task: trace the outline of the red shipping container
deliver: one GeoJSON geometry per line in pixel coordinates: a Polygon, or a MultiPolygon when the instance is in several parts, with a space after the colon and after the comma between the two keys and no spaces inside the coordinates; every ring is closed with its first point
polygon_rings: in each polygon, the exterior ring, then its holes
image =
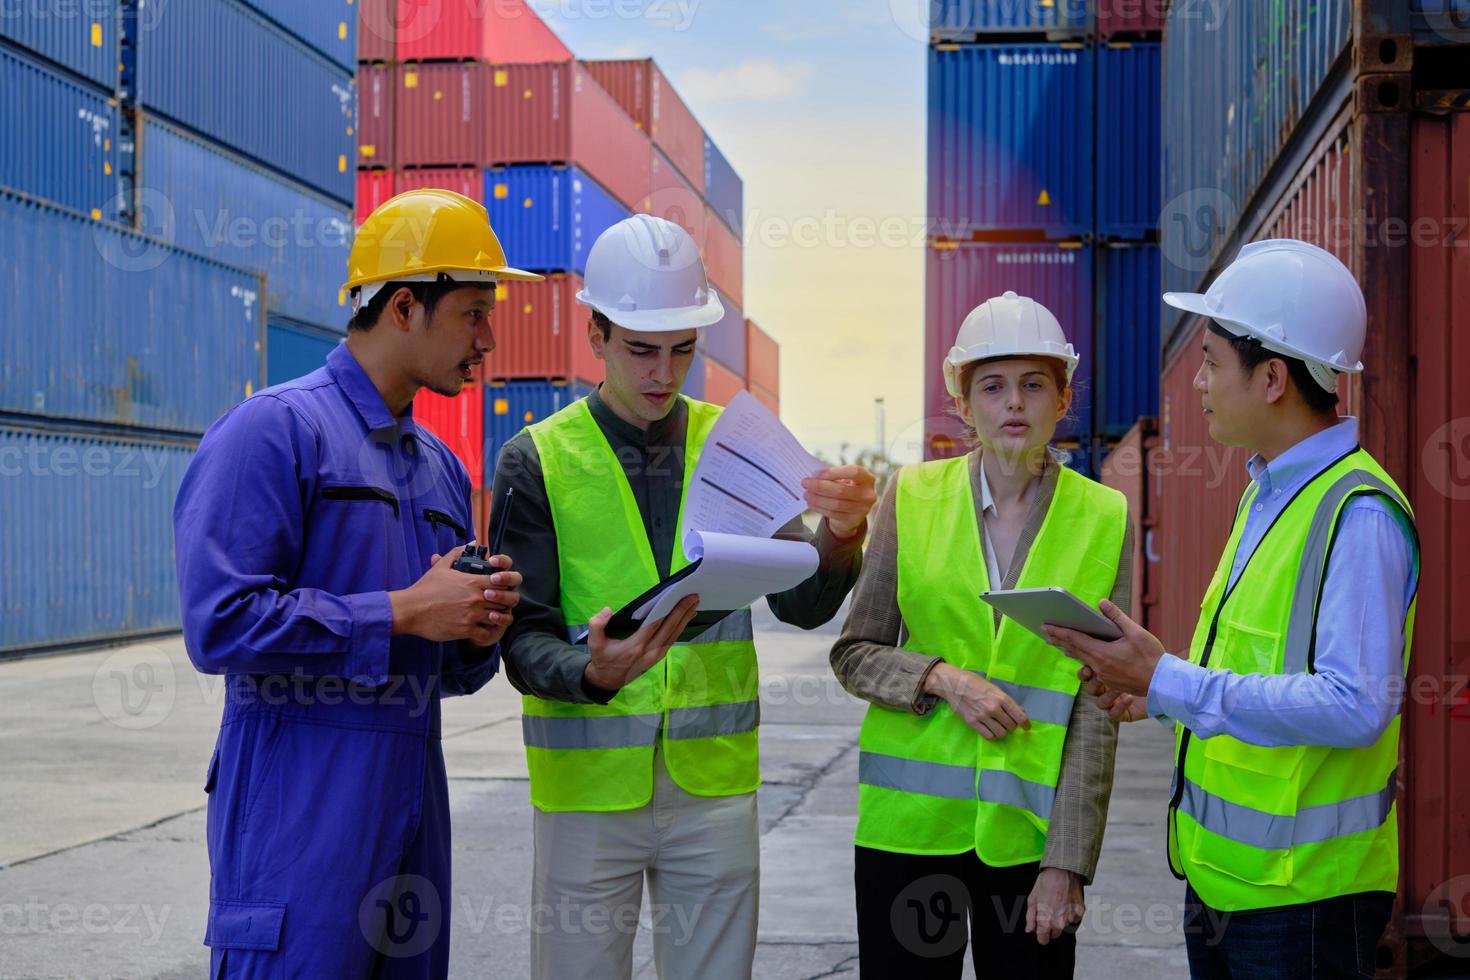
{"type": "Polygon", "coordinates": [[[712,209],[707,208],[706,229],[705,264],[710,281],[741,308],[745,306],[743,293],[744,277],[742,241],[715,215],[712,209]]]}
{"type": "Polygon", "coordinates": [[[359,227],[373,211],[396,194],[395,173],[390,170],[359,170],[357,174],[356,221],[359,227]]]}
{"type": "Polygon", "coordinates": [[[397,68],[398,85],[395,100],[395,155],[398,166],[436,166],[481,165],[485,162],[483,149],[486,114],[485,66],[472,63],[408,63],[397,68]]]}
{"type": "Polygon", "coordinates": [[[648,132],[654,144],[662,150],[702,196],[705,190],[704,130],[656,63],[650,59],[585,62],[586,67],[618,102],[639,127],[648,132]]]}
{"type": "Polygon", "coordinates": [[[363,62],[390,62],[395,60],[397,0],[359,0],[360,8],[358,31],[358,61],[363,62]]]}
{"type": "Polygon", "coordinates": [[[573,63],[487,66],[489,111],[486,144],[479,161],[484,164],[547,163],[575,163],[629,208],[641,207],[652,186],[652,145],[615,101],[580,64],[573,63]]]}
{"type": "Polygon", "coordinates": [[[397,180],[398,192],[429,188],[446,189],[484,203],[484,172],[478,167],[462,168],[447,167],[443,168],[417,168],[398,171],[397,180]]]}
{"type": "Polygon", "coordinates": [[[751,385],[748,390],[768,409],[779,418],[780,414],[780,401],[778,395],[759,386],[751,385]]]}
{"type": "Polygon", "coordinates": [[[706,372],[705,381],[704,401],[723,406],[727,405],[740,391],[745,390],[744,381],[737,375],[711,359],[704,359],[706,372]]]}
{"type": "Polygon", "coordinates": [[[780,349],[779,344],[759,327],[753,320],[746,319],[747,336],[746,351],[746,378],[753,390],[759,388],[771,393],[780,393],[780,375],[779,371],[780,349]]]}
{"type": "Polygon", "coordinates": [[[688,232],[702,251],[706,245],[709,211],[699,193],[680,174],[664,154],[656,148],[652,152],[651,179],[651,191],[639,207],[642,212],[662,217],[678,225],[688,232]]]}
{"type": "Polygon", "coordinates": [[[398,0],[397,55],[398,60],[469,59],[491,62],[554,62],[571,60],[572,53],[524,0],[398,0]]]}
{"type": "Polygon", "coordinates": [[[1096,21],[1098,34],[1105,40],[1121,34],[1148,34],[1159,32],[1163,25],[1167,0],[1096,0],[1096,21]]]}
{"type": "Polygon", "coordinates": [[[1146,628],[1151,628],[1147,600],[1148,588],[1153,570],[1147,562],[1149,539],[1153,525],[1149,509],[1148,468],[1157,448],[1157,419],[1143,418],[1133,427],[1103,461],[1101,468],[1101,483],[1125,494],[1134,537],[1131,617],[1146,628]]]}
{"type": "Polygon", "coordinates": [[[394,100],[397,88],[393,68],[383,65],[362,65],[359,70],[358,83],[358,165],[362,167],[374,167],[391,168],[394,164],[394,100]]]}
{"type": "Polygon", "coordinates": [[[493,322],[497,348],[484,361],[481,371],[486,381],[531,378],[569,379],[596,385],[604,379],[604,365],[593,354],[586,334],[591,311],[574,299],[582,287],[582,278],[574,274],[548,276],[545,281],[536,283],[510,282],[498,284],[493,322]]]}
{"type": "Polygon", "coordinates": [[[483,438],[484,424],[483,389],[480,384],[472,382],[465,385],[459,396],[448,398],[423,389],[414,397],[413,412],[415,422],[427,428],[440,438],[467,467],[473,488],[483,484],[483,438]]]}

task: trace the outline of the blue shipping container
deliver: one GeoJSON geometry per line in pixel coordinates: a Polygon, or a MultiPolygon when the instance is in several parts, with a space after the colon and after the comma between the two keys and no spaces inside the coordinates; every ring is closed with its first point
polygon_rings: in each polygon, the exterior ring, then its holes
{"type": "Polygon", "coordinates": [[[746,377],[747,335],[744,314],[728,296],[715,289],[724,307],[724,315],[721,321],[699,332],[698,350],[742,379],[746,377]]]}
{"type": "Polygon", "coordinates": [[[1138,240],[1158,225],[1161,181],[1161,45],[1156,42],[1137,42],[1130,44],[1111,44],[1098,48],[1097,208],[1096,231],[1102,236],[1138,240]]]}
{"type": "Polygon", "coordinates": [[[305,43],[350,72],[355,72],[357,65],[358,10],[354,0],[245,0],[248,4],[305,43]]]}
{"type": "Polygon", "coordinates": [[[267,384],[272,386],[301,377],[325,365],[327,357],[342,339],[342,335],[321,328],[279,317],[269,317],[267,324],[267,384]]]}
{"type": "Polygon", "coordinates": [[[1081,35],[1090,32],[1092,21],[1089,0],[960,0],[930,0],[930,31],[934,38],[945,40],[968,40],[994,33],[1045,32],[1049,35],[1081,35]]]}
{"type": "Polygon", "coordinates": [[[119,47],[120,3],[109,0],[90,0],[87,4],[31,1],[26,3],[9,3],[0,5],[0,37],[29,49],[112,92],[118,88],[120,51],[119,47]]]}
{"type": "Polygon", "coordinates": [[[525,427],[549,417],[568,405],[590,393],[596,387],[585,383],[536,380],[518,380],[502,382],[490,382],[484,386],[485,438],[484,460],[498,464],[501,449],[525,427]]]}
{"type": "Polygon", "coordinates": [[[164,4],[140,31],[138,99],[144,108],[169,118],[350,205],[355,194],[355,83],[353,75],[322,57],[235,0],[194,0],[164,4]]]}
{"type": "Polygon", "coordinates": [[[1044,231],[1049,237],[1065,237],[1090,231],[1093,223],[1094,62],[1092,49],[1076,45],[1040,44],[1006,44],[964,47],[949,45],[931,49],[929,69],[928,210],[933,238],[965,241],[976,231],[1030,229],[1044,231]]]}
{"type": "Polygon", "coordinates": [[[178,628],[179,616],[171,515],[174,498],[195,448],[189,444],[72,434],[8,425],[0,427],[0,474],[4,481],[5,559],[0,565],[0,654],[17,654],[29,648],[107,640],[178,628]]]}
{"type": "Polygon", "coordinates": [[[346,276],[354,221],[350,209],[183,131],[149,118],[143,127],[139,143],[144,232],[225,263],[265,273],[267,310],[334,329],[344,329],[351,311],[340,288],[346,276]]]}
{"type": "Polygon", "coordinates": [[[1159,328],[1161,308],[1160,253],[1155,245],[1116,245],[1099,249],[1097,296],[1098,309],[1095,390],[1098,435],[1113,439],[1124,437],[1140,417],[1158,415],[1160,380],[1162,371],[1159,328]]]}
{"type": "Polygon", "coordinates": [[[484,198],[491,222],[513,265],[532,271],[572,271],[585,275],[587,255],[599,234],[630,215],[629,211],[579,168],[544,165],[529,165],[490,169],[485,172],[484,198]]]}
{"type": "Polygon", "coordinates": [[[743,181],[713,141],[706,134],[705,141],[705,198],[714,212],[743,241],[743,214],[744,200],[743,181]]]}
{"type": "MultiPolygon", "coordinates": [[[[117,161],[118,110],[105,93],[9,47],[0,45],[0,185],[101,219],[116,220],[118,208],[117,161]]],[[[8,19],[0,13],[0,24],[8,19]]]]}
{"type": "Polygon", "coordinates": [[[175,249],[167,244],[0,192],[0,281],[12,304],[9,327],[0,333],[0,410],[194,433],[202,432],[227,409],[263,385],[261,282],[259,276],[175,249]]]}
{"type": "Polygon", "coordinates": [[[1073,380],[1074,398],[1071,417],[1058,426],[1057,440],[1075,440],[1087,437],[1092,431],[1092,399],[1094,319],[1092,247],[1043,244],[978,244],[930,248],[926,284],[926,417],[945,415],[952,403],[944,386],[941,366],[965,317],[978,305],[1009,290],[1033,299],[1054,313],[1080,358],[1073,380]]]}

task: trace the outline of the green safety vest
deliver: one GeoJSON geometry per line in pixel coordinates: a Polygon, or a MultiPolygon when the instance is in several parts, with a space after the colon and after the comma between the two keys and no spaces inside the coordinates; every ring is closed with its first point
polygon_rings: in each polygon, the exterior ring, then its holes
{"type": "MultiPolygon", "coordinates": [[[[992,867],[1036,862],[1043,854],[1069,721],[1079,686],[1076,663],[1007,617],[996,626],[991,608],[977,597],[990,588],[977,520],[967,457],[908,466],[900,472],[896,501],[898,541],[898,602],[908,634],[903,649],[930,655],[988,678],[1018,702],[1033,724],[1029,731],[1018,728],[995,742],[984,739],[942,700],[926,716],[874,705],[869,708],[860,735],[858,846],[912,854],[955,854],[973,850],[992,867]]],[[[1059,473],[1055,495],[1017,581],[1017,588],[1063,586],[1091,606],[1110,595],[1115,584],[1127,522],[1127,502],[1121,494],[1064,468],[1059,473]]]]}
{"type": "MultiPolygon", "coordinates": [[[[1397,715],[1379,739],[1367,749],[1308,746],[1262,747],[1222,734],[1204,739],[1177,725],[1173,796],[1170,804],[1168,852],[1173,872],[1187,879],[1204,903],[1221,911],[1239,911],[1301,904],[1364,891],[1397,891],[1398,874],[1396,792],[1400,721],[1397,715]]],[[[1230,538],[1203,601],[1190,652],[1191,663],[1241,674],[1277,675],[1312,672],[1321,588],[1343,508],[1355,495],[1384,495],[1413,519],[1405,496],[1371,456],[1359,448],[1318,475],[1290,502],[1255,549],[1233,587],[1226,587],[1257,487],[1253,484],[1244,496],[1230,538]]],[[[1406,671],[1415,615],[1411,603],[1405,628],[1404,667],[1406,671]]]]}
{"type": "MultiPolygon", "coordinates": [[[[758,787],[758,674],[749,609],[735,612],[690,643],[673,646],[664,660],[622,689],[607,705],[577,704],[523,696],[523,731],[533,804],[545,811],[606,811],[632,809],[648,804],[652,796],[654,748],[661,737],[665,765],[677,784],[693,795],[722,796],[753,792],[758,787]]],[[[657,566],[637,503],[620,462],[582,399],[528,429],[540,459],[557,539],[560,602],[573,641],[605,606],[617,609],[659,583],[657,566]]],[[[722,408],[685,398],[689,415],[684,476],[685,499],[701,450],[722,408]]],[[[671,573],[689,565],[677,540],[670,561],[671,573]]]]}

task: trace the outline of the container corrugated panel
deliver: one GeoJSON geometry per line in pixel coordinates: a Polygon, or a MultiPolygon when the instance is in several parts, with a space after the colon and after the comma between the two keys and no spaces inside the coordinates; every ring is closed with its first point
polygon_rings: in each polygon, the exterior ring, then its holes
{"type": "Polygon", "coordinates": [[[638,128],[649,132],[652,123],[650,70],[653,64],[650,59],[618,59],[614,60],[590,60],[582,63],[584,67],[633,121],[638,128]]]}
{"type": "MultiPolygon", "coordinates": [[[[1269,7],[1252,3],[1222,5],[1215,17],[1202,17],[1188,5],[1174,5],[1166,23],[1163,59],[1166,97],[1164,104],[1163,218],[1161,231],[1165,252],[1188,255],[1191,261],[1166,268],[1165,289],[1193,291],[1234,230],[1234,226],[1351,39],[1351,0],[1287,0],[1269,7]]],[[[1168,335],[1183,317],[1170,312],[1164,324],[1168,335]]]]}
{"type": "Polygon", "coordinates": [[[1101,38],[1108,39],[1119,35],[1150,34],[1161,31],[1169,0],[1097,0],[1095,11],[1096,32],[1101,38]]]}
{"type": "MultiPolygon", "coordinates": [[[[395,183],[396,193],[429,188],[450,190],[484,204],[485,197],[484,174],[481,169],[473,167],[453,168],[420,168],[401,170],[397,172],[395,183]]],[[[499,233],[499,226],[492,224],[499,233]]]]}
{"type": "Polygon", "coordinates": [[[566,379],[595,384],[604,378],[604,364],[593,355],[587,335],[590,310],[575,300],[583,285],[581,277],[574,274],[551,274],[543,282],[504,282],[497,285],[495,309],[492,322],[496,348],[483,362],[482,374],[485,379],[500,380],[532,378],[566,379]]]}
{"type": "Polygon", "coordinates": [[[390,168],[395,165],[395,117],[394,112],[397,89],[395,70],[387,65],[362,65],[358,75],[358,108],[357,159],[360,166],[390,168]]]}
{"type": "Polygon", "coordinates": [[[573,271],[585,275],[586,257],[598,235],[630,214],[605,190],[576,167],[514,166],[485,172],[485,200],[491,222],[513,266],[534,271],[573,271]]]}
{"type": "Polygon", "coordinates": [[[377,170],[359,170],[357,178],[356,219],[359,226],[378,207],[396,194],[396,176],[393,170],[379,169],[377,170]]]}
{"type": "Polygon", "coordinates": [[[1092,428],[1093,304],[1093,250],[1086,246],[1061,246],[1050,244],[974,244],[929,249],[926,283],[926,440],[938,435],[950,439],[950,450],[959,450],[957,422],[951,419],[953,401],[945,387],[941,367],[966,316],[981,302],[1010,290],[1038,301],[1055,315],[1081,359],[1073,380],[1074,398],[1071,416],[1057,427],[1057,440],[1074,440],[1090,434],[1092,428]]]}
{"type": "Polygon", "coordinates": [[[360,62],[391,62],[396,60],[397,12],[397,0],[357,0],[359,11],[357,38],[357,56],[360,62]]]}
{"type": "Polygon", "coordinates": [[[1103,236],[1139,240],[1158,226],[1160,206],[1161,118],[1161,45],[1155,41],[1105,45],[1098,49],[1097,193],[1096,232],[1103,236]]]}
{"type": "Polygon", "coordinates": [[[637,207],[647,195],[651,184],[652,144],[617,103],[580,64],[498,65],[487,69],[490,89],[486,147],[482,162],[490,164],[540,163],[566,163],[580,166],[627,207],[637,207]]]}
{"type": "Polygon", "coordinates": [[[748,389],[763,405],[779,418],[780,414],[780,400],[777,394],[759,386],[751,384],[748,389]]]}
{"type": "Polygon", "coordinates": [[[732,232],[710,211],[705,222],[706,238],[704,257],[709,281],[740,306],[744,305],[744,256],[742,240],[732,232]]]}
{"type": "Polygon", "coordinates": [[[737,373],[728,369],[714,360],[706,360],[705,388],[703,400],[726,407],[737,394],[745,389],[744,379],[737,373]]]}
{"type": "Polygon", "coordinates": [[[683,178],[677,169],[659,149],[653,151],[651,188],[649,194],[640,205],[639,211],[666,219],[680,226],[690,235],[701,250],[705,248],[709,223],[713,215],[696,189],[683,178]]]}
{"type": "Polygon", "coordinates": [[[273,386],[301,377],[324,366],[328,355],[342,340],[342,335],[321,327],[272,316],[267,321],[267,383],[273,386]]]}
{"type": "Polygon", "coordinates": [[[544,419],[589,393],[593,386],[584,384],[542,380],[517,380],[489,383],[484,386],[483,393],[485,416],[485,458],[487,473],[493,473],[493,463],[498,462],[501,449],[525,427],[544,419]]]}
{"type": "Polygon", "coordinates": [[[1088,0],[948,0],[930,0],[930,30],[933,37],[944,40],[969,40],[985,34],[1008,34],[1026,32],[1046,32],[1050,34],[1081,35],[1091,31],[1092,17],[1088,0]]]}
{"type": "Polygon", "coordinates": [[[395,126],[394,160],[401,166],[484,165],[483,147],[486,124],[487,95],[484,83],[485,66],[472,63],[409,63],[398,67],[394,110],[395,126]]]}
{"type": "Polygon", "coordinates": [[[746,319],[747,340],[745,377],[753,387],[760,387],[771,393],[779,393],[780,387],[780,348],[778,343],[752,320],[746,319]]]}
{"type": "Polygon", "coordinates": [[[666,76],[652,59],[583,62],[583,66],[613,98],[640,129],[644,130],[698,192],[704,195],[706,187],[705,135],[702,128],[666,76]]]}
{"type": "Polygon", "coordinates": [[[1352,251],[1352,169],[1351,147],[1355,132],[1350,122],[1323,143],[1305,171],[1295,180],[1287,198],[1278,204],[1269,221],[1269,234],[1263,233],[1262,238],[1290,237],[1310,242],[1329,251],[1351,268],[1353,260],[1352,251]]]}
{"type": "Polygon", "coordinates": [[[189,444],[71,434],[7,425],[0,427],[0,458],[27,461],[5,479],[6,560],[0,564],[0,654],[19,654],[30,648],[110,640],[179,628],[179,611],[172,528],[172,504],[194,449],[189,444]]]}
{"type": "MultiPolygon", "coordinates": [[[[118,212],[117,144],[119,113],[106,94],[10,47],[0,46],[0,185],[101,219],[116,220],[118,212]]],[[[0,14],[0,22],[12,19],[0,14]]]]}
{"type": "Polygon", "coordinates": [[[743,181],[715,143],[706,134],[705,141],[705,196],[713,212],[738,236],[743,238],[744,208],[744,196],[743,181]]]}
{"type": "Polygon", "coordinates": [[[13,324],[44,325],[44,329],[8,329],[0,333],[0,410],[200,433],[228,408],[263,385],[263,300],[260,277],[177,250],[163,243],[0,192],[0,280],[11,295],[13,324]]]}
{"type": "Polygon", "coordinates": [[[465,465],[472,487],[482,486],[484,476],[484,428],[485,418],[482,385],[473,382],[465,385],[457,396],[446,397],[422,388],[414,398],[413,413],[415,423],[432,431],[465,465]]]}
{"type": "Polygon", "coordinates": [[[397,57],[401,60],[470,59],[491,62],[562,62],[571,60],[572,53],[524,0],[398,0],[397,57]]]}
{"type": "Polygon", "coordinates": [[[1157,245],[1116,245],[1099,249],[1097,348],[1094,387],[1098,435],[1116,439],[1127,433],[1141,417],[1157,416],[1160,366],[1160,257],[1157,245]]]}
{"type": "Polygon", "coordinates": [[[357,68],[357,37],[359,14],[354,0],[314,0],[304,3],[299,0],[245,0],[256,10],[333,62],[351,72],[357,68]]]}
{"type": "Polygon", "coordinates": [[[1093,223],[1094,57],[1092,48],[1060,44],[1003,44],[931,48],[929,70],[928,187],[932,237],[966,241],[977,231],[1024,229],[1041,231],[1054,238],[1089,232],[1093,223]]]}
{"type": "Polygon", "coordinates": [[[224,263],[267,275],[266,309],[292,318],[331,327],[344,326],[351,313],[341,289],[353,235],[353,215],[349,208],[301,186],[288,183],[273,172],[156,120],[145,119],[137,145],[141,162],[142,232],[224,263]]]}
{"type": "Polygon", "coordinates": [[[15,4],[0,8],[0,37],[32,51],[101,86],[109,92],[117,90],[119,79],[121,3],[55,3],[15,4]]]}
{"type": "Polygon", "coordinates": [[[744,317],[739,307],[719,290],[715,289],[724,307],[724,316],[719,322],[699,332],[698,348],[712,361],[717,362],[743,380],[746,364],[747,340],[744,317]]]}
{"type": "Polygon", "coordinates": [[[1103,460],[1100,469],[1100,481],[1123,494],[1127,499],[1129,519],[1134,531],[1131,618],[1150,629],[1150,611],[1147,601],[1152,569],[1149,563],[1153,525],[1149,507],[1148,479],[1150,454],[1157,449],[1157,419],[1143,417],[1124,436],[1103,460]]]}
{"type": "Polygon", "coordinates": [[[342,201],[351,203],[354,187],[356,97],[354,77],[235,0],[194,0],[158,5],[140,36],[138,100],[144,108],[172,119],[342,201]]]}
{"type": "Polygon", "coordinates": [[[1411,214],[1437,231],[1410,250],[1412,350],[1417,367],[1410,403],[1413,419],[1405,436],[1417,453],[1406,490],[1414,507],[1421,546],[1419,592],[1409,690],[1422,690],[1427,678],[1436,696],[1412,698],[1404,710],[1404,778],[1407,788],[1402,800],[1404,885],[1401,902],[1407,915],[1406,930],[1421,946],[1425,934],[1438,938],[1439,951],[1456,949],[1448,937],[1470,933],[1470,911],[1454,888],[1470,873],[1470,774],[1456,762],[1465,742],[1470,699],[1462,681],[1470,672],[1470,637],[1465,624],[1464,598],[1470,594],[1470,389],[1463,380],[1470,374],[1470,276],[1467,272],[1464,228],[1470,217],[1470,114],[1417,117],[1412,124],[1411,214]]]}

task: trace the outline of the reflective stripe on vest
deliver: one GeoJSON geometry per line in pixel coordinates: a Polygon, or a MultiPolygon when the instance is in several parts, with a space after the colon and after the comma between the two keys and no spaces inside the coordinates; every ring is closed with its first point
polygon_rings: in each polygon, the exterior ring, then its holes
{"type": "MultiPolygon", "coordinates": [[[[1396,715],[1373,745],[1361,748],[1252,745],[1222,734],[1203,740],[1179,726],[1168,842],[1170,863],[1189,881],[1206,905],[1227,912],[1301,904],[1366,891],[1393,891],[1397,886],[1397,830],[1396,805],[1399,719],[1396,715]]],[[[1344,507],[1354,495],[1383,495],[1413,518],[1404,496],[1372,457],[1358,449],[1318,474],[1290,501],[1255,549],[1232,587],[1228,581],[1256,489],[1245,494],[1230,538],[1203,603],[1190,654],[1193,663],[1244,674],[1280,675],[1312,671],[1321,590],[1344,507]]],[[[1404,670],[1411,650],[1415,603],[1411,601],[1405,627],[1404,670]]]]}

